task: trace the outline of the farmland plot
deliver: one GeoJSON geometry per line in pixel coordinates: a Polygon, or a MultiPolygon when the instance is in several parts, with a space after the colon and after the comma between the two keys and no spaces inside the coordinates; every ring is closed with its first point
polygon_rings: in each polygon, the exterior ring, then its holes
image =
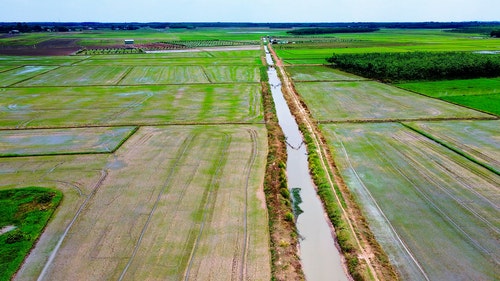
{"type": "Polygon", "coordinates": [[[37,56],[38,57],[20,56],[0,56],[0,66],[24,66],[28,65],[53,66],[68,66],[87,58],[89,57],[81,56],[79,57],[69,56],[43,57],[37,56]]]}
{"type": "Polygon", "coordinates": [[[204,66],[204,70],[209,81],[213,83],[245,83],[260,82],[260,77],[259,68],[250,66],[204,66]]]}
{"type": "Polygon", "coordinates": [[[428,279],[433,280],[494,280],[500,273],[498,265],[500,260],[500,217],[499,176],[417,133],[397,123],[384,123],[382,124],[349,124],[323,125],[324,132],[336,152],[335,159],[346,182],[361,204],[377,239],[387,253],[404,280],[428,279]]]}
{"type": "Polygon", "coordinates": [[[318,82],[296,83],[296,88],[308,105],[313,115],[317,120],[334,122],[343,121],[398,120],[410,120],[423,118],[434,119],[457,118],[494,118],[492,116],[419,95],[387,85],[381,83],[370,81],[354,82],[318,82]]]}
{"type": "Polygon", "coordinates": [[[0,87],[3,87],[11,85],[30,78],[40,74],[56,68],[56,66],[24,66],[8,71],[0,72],[0,87]]]}
{"type": "Polygon", "coordinates": [[[138,66],[133,68],[119,84],[124,85],[158,84],[181,84],[204,83],[209,83],[209,82],[201,66],[138,66]]]}
{"type": "Polygon", "coordinates": [[[487,120],[481,121],[460,121],[438,122],[413,122],[405,124],[416,130],[428,135],[432,138],[444,144],[454,150],[466,154],[470,157],[483,164],[491,167],[498,172],[500,171],[500,138],[498,128],[500,128],[500,121],[496,120],[487,120]]]}
{"type": "Polygon", "coordinates": [[[102,153],[109,153],[116,150],[122,142],[135,131],[136,127],[124,127],[104,128],[85,128],[63,129],[33,130],[4,130],[0,131],[0,157],[15,156],[44,155],[67,154],[102,153]]]}
{"type": "Polygon", "coordinates": [[[210,57],[186,57],[155,59],[142,58],[142,59],[133,58],[113,59],[101,59],[98,57],[92,57],[92,58],[84,60],[75,64],[75,66],[133,66],[178,65],[205,65],[203,64],[212,65],[261,65],[260,58],[256,57],[222,57],[218,58],[210,57]]]}
{"type": "Polygon", "coordinates": [[[251,84],[175,85],[154,86],[72,87],[42,87],[20,88],[6,88],[0,97],[0,127],[13,129],[21,127],[36,128],[115,125],[151,125],[181,123],[203,123],[226,122],[251,123],[262,121],[262,113],[260,101],[260,84],[251,84]]]}
{"type": "MultiPolygon", "coordinates": [[[[48,249],[36,248],[18,276],[18,280],[35,279],[41,271],[44,280],[126,280],[177,279],[194,280],[211,276],[212,280],[230,279],[269,280],[270,276],[266,211],[261,192],[266,150],[265,126],[208,126],[176,126],[159,128],[143,127],[133,136],[113,155],[106,158],[106,163],[94,161],[93,169],[102,169],[104,176],[85,204],[52,260],[47,263],[48,249]],[[46,268],[42,271],[39,264],[46,264],[46,268]]],[[[46,158],[52,162],[38,167],[45,181],[56,180],[66,166],[65,157],[46,158]],[[50,169],[55,163],[57,168],[50,169]]],[[[52,249],[61,235],[64,224],[53,223],[42,237],[42,244],[52,249]]],[[[15,158],[19,170],[36,168],[15,158]]],[[[0,180],[2,184],[9,180],[16,182],[17,177],[15,173],[0,180]]],[[[95,155],[96,159],[103,160],[102,156],[95,155]]],[[[79,195],[84,197],[88,191],[79,195]]]]}
{"type": "Polygon", "coordinates": [[[69,67],[62,67],[18,84],[15,86],[70,86],[93,85],[116,85],[124,75],[129,71],[129,67],[123,66],[115,66],[111,67],[107,66],[71,66],[69,67]]]}
{"type": "Polygon", "coordinates": [[[289,74],[293,80],[297,82],[312,81],[333,81],[356,80],[366,80],[365,78],[361,77],[325,66],[293,66],[286,69],[289,74]]]}

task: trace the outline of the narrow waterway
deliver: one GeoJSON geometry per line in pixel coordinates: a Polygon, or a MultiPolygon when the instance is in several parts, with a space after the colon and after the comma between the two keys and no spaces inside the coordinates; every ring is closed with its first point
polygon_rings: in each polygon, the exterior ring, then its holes
{"type": "Polygon", "coordinates": [[[287,143],[287,152],[288,156],[287,167],[288,185],[290,189],[295,188],[300,188],[300,195],[303,202],[299,205],[303,212],[298,217],[296,222],[298,231],[300,236],[300,256],[306,280],[311,281],[319,281],[326,280],[330,281],[345,280],[349,280],[344,270],[342,265],[339,251],[336,247],[332,234],[332,229],[319,198],[316,193],[309,171],[306,146],[303,141],[303,137],[294,118],[291,113],[281,91],[281,82],[278,76],[272,59],[267,47],[265,47],[266,55],[266,61],[271,67],[268,68],[268,74],[279,123],[285,135],[287,143]]]}

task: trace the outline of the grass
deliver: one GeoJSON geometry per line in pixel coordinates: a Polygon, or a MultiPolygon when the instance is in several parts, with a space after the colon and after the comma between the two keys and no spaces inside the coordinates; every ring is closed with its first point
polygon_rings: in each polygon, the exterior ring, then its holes
{"type": "Polygon", "coordinates": [[[448,150],[444,147],[398,124],[386,123],[384,124],[358,124],[324,125],[323,128],[331,145],[339,153],[334,156],[343,176],[363,207],[377,239],[389,255],[392,261],[406,261],[395,263],[403,279],[421,278],[425,274],[431,279],[465,278],[490,280],[499,273],[493,260],[498,258],[499,249],[495,241],[499,238],[494,230],[499,228],[498,211],[494,206],[498,203],[493,194],[497,191],[494,183],[500,180],[497,175],[448,150]],[[411,261],[410,253],[404,250],[395,232],[410,250],[415,260],[426,270],[424,274],[418,268],[417,263],[411,261]],[[431,251],[440,246],[447,251],[431,251]],[[469,189],[473,186],[481,186],[481,189],[469,189]]]}
{"type": "Polygon", "coordinates": [[[0,235],[0,280],[11,280],[11,276],[19,269],[25,257],[29,252],[35,243],[62,199],[62,194],[59,190],[37,187],[25,187],[27,188],[7,189],[0,190],[0,212],[2,216],[0,219],[0,228],[11,226],[16,228],[0,235]]]}

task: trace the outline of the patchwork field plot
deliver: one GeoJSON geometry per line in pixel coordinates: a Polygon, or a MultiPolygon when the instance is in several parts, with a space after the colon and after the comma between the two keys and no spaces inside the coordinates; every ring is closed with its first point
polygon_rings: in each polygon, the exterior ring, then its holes
{"type": "Polygon", "coordinates": [[[17,83],[48,71],[52,70],[56,68],[56,66],[24,66],[8,71],[0,72],[0,87],[5,87],[17,83]]]}
{"type": "Polygon", "coordinates": [[[230,51],[212,50],[180,54],[153,54],[91,57],[79,56],[75,59],[39,58],[0,59],[0,189],[40,186],[57,188],[63,192],[64,198],[56,214],[17,274],[14,280],[151,280],[156,279],[181,280],[199,280],[211,275],[214,280],[271,280],[267,211],[262,188],[267,151],[266,130],[263,124],[258,50],[230,51]]]}
{"type": "Polygon", "coordinates": [[[323,125],[322,127],[335,151],[335,158],[343,177],[362,205],[377,239],[389,255],[393,264],[398,268],[403,280],[427,279],[432,280],[494,280],[500,273],[498,266],[500,258],[500,219],[499,176],[423,136],[399,124],[393,123],[381,124],[351,124],[323,125]]]}
{"type": "Polygon", "coordinates": [[[15,86],[68,86],[91,85],[116,85],[124,75],[129,71],[129,67],[121,66],[115,66],[111,67],[107,66],[71,66],[69,67],[61,67],[18,84],[15,86]]]}
{"type": "Polygon", "coordinates": [[[500,137],[499,135],[500,121],[496,120],[489,120],[487,121],[460,121],[438,122],[413,122],[405,124],[456,151],[460,153],[464,153],[476,161],[492,168],[500,173],[500,137]]]}
{"type": "Polygon", "coordinates": [[[361,77],[348,73],[325,66],[293,66],[286,69],[290,76],[295,82],[316,81],[333,81],[356,80],[366,80],[365,78],[361,77]]]}
{"type": "Polygon", "coordinates": [[[143,66],[141,67],[133,67],[131,71],[127,74],[125,78],[120,81],[120,85],[159,84],[181,84],[204,83],[210,83],[201,66],[143,66]]]}
{"type": "Polygon", "coordinates": [[[136,127],[112,127],[104,128],[86,128],[64,129],[30,130],[0,130],[0,157],[45,155],[68,154],[101,153],[110,153],[116,150],[136,129],[136,127]]]}
{"type": "Polygon", "coordinates": [[[142,86],[79,87],[47,87],[7,88],[0,97],[0,104],[6,105],[0,108],[0,127],[13,129],[22,127],[39,128],[120,125],[151,125],[181,123],[249,123],[262,122],[262,115],[260,91],[260,85],[256,83],[250,84],[227,84],[142,86]]]}
{"type": "Polygon", "coordinates": [[[199,126],[141,127],[113,156],[93,155],[11,158],[1,163],[2,176],[0,186],[26,184],[32,181],[59,187],[68,194],[57,218],[43,235],[38,247],[31,254],[18,276],[18,280],[35,279],[40,274],[46,280],[62,279],[93,280],[115,279],[119,280],[174,279],[196,280],[204,276],[212,276],[217,279],[270,280],[270,264],[266,209],[261,189],[267,148],[265,127],[261,126],[199,126]],[[70,226],[67,219],[74,215],[74,221],[70,226]],[[51,250],[55,250],[53,258],[48,259],[51,250]],[[55,246],[59,239],[63,244],[55,246]]]}
{"type": "Polygon", "coordinates": [[[418,95],[401,89],[377,82],[369,81],[363,81],[359,82],[318,82],[296,83],[296,88],[306,102],[314,117],[320,121],[358,121],[381,120],[409,120],[423,118],[434,119],[457,118],[492,118],[492,116],[437,100],[418,95]]]}
{"type": "Polygon", "coordinates": [[[246,66],[204,66],[204,70],[209,81],[215,83],[245,83],[260,82],[260,73],[258,67],[246,66]]]}
{"type": "Polygon", "coordinates": [[[482,78],[480,79],[454,80],[446,81],[420,82],[398,84],[397,86],[406,89],[410,90],[429,96],[452,102],[498,115],[500,115],[500,78],[482,78]]]}
{"type": "Polygon", "coordinates": [[[136,58],[123,58],[115,60],[111,59],[103,59],[100,57],[93,57],[74,64],[80,66],[113,66],[117,65],[124,66],[138,66],[172,65],[201,65],[205,64],[212,65],[261,65],[260,59],[257,55],[256,57],[216,57],[218,58],[210,57],[182,57],[172,58],[156,59],[144,58],[140,59],[136,58]]]}
{"type": "Polygon", "coordinates": [[[15,56],[0,56],[0,65],[5,66],[24,66],[35,65],[58,66],[68,66],[85,59],[89,57],[84,56],[78,57],[67,56],[47,57],[37,57],[15,56]]]}

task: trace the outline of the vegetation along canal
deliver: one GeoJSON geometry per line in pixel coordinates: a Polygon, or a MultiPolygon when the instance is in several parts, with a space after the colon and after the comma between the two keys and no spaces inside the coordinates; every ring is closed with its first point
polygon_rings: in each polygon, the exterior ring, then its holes
{"type": "MultiPolygon", "coordinates": [[[[293,189],[300,188],[300,197],[303,201],[299,206],[303,211],[297,218],[296,224],[300,237],[300,256],[305,276],[308,281],[327,280],[349,280],[344,270],[342,265],[339,251],[332,236],[333,229],[327,220],[323,207],[316,193],[312,179],[309,173],[306,144],[303,141],[303,137],[294,118],[291,113],[281,91],[281,82],[274,67],[269,67],[268,70],[269,81],[279,123],[285,135],[287,143],[287,153],[288,155],[287,166],[288,187],[293,189]]],[[[273,66],[274,64],[266,46],[266,60],[269,66],[273,66]]]]}

